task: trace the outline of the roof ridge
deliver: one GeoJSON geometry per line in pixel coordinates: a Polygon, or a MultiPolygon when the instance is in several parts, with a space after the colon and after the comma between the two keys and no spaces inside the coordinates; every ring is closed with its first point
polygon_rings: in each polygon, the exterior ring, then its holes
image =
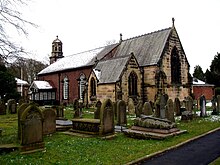
{"type": "Polygon", "coordinates": [[[109,46],[111,46],[119,43],[113,43],[115,44],[105,45],[107,46],[102,46],[92,49],[91,49],[84,51],[76,53],[70,55],[64,56],[67,57],[68,57],[80,54],[93,51],[103,48],[105,48],[109,46]]]}
{"type": "Polygon", "coordinates": [[[125,41],[131,40],[137,38],[144,36],[150,35],[156,33],[164,31],[170,29],[172,29],[172,27],[167,27],[169,28],[166,28],[155,31],[148,33],[147,33],[140,35],[129,38],[122,41],[122,42],[125,41]]]}

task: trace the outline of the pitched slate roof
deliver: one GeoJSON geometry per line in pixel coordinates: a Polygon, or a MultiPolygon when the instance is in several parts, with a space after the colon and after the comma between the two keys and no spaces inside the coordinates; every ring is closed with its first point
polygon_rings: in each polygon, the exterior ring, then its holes
{"type": "Polygon", "coordinates": [[[53,87],[49,82],[45,81],[41,81],[37,80],[38,81],[33,81],[30,87],[31,90],[31,88],[40,89],[53,89],[53,87]]]}
{"type": "Polygon", "coordinates": [[[133,52],[140,66],[144,66],[153,65],[157,64],[161,56],[169,36],[173,28],[171,27],[169,28],[157,31],[143,35],[128,39],[116,44],[110,45],[103,47],[87,51],[69,56],[67,56],[52,64],[38,73],[38,75],[51,73],[70,69],[78,68],[86,66],[91,66],[95,64],[96,57],[99,60],[103,58],[108,53],[114,49],[115,47],[116,49],[116,53],[115,51],[114,57],[124,56],[133,52]]]}
{"type": "Polygon", "coordinates": [[[118,81],[119,80],[123,70],[126,66],[126,64],[130,58],[132,56],[130,55],[126,56],[123,56],[115,58],[109,59],[111,60],[100,61],[93,70],[97,77],[99,81],[98,83],[100,84],[107,83],[114,83],[118,81]]]}
{"type": "Polygon", "coordinates": [[[129,54],[132,52],[133,52],[140,66],[144,66],[153,65],[157,64],[161,56],[170,33],[171,33],[172,27],[165,29],[158,31],[157,31],[140,36],[139,36],[122,41],[120,45],[119,45],[115,54],[115,57],[124,55],[129,54]]]}
{"type": "Polygon", "coordinates": [[[96,56],[98,60],[111,51],[117,44],[113,44],[108,46],[102,47],[87,51],[79,53],[64,57],[52,64],[47,67],[38,73],[38,75],[52,73],[65,70],[71,69],[78,68],[86,66],[94,65],[96,58],[96,56]]]}

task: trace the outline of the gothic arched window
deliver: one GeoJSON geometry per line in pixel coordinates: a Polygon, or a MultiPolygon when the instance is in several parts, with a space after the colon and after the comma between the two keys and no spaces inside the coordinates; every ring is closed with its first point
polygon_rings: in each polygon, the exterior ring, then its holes
{"type": "Polygon", "coordinates": [[[90,87],[91,96],[96,96],[96,83],[94,78],[92,77],[90,82],[90,86],[91,88],[90,87]]]}
{"type": "Polygon", "coordinates": [[[128,86],[129,96],[136,96],[138,92],[137,91],[137,78],[138,80],[136,73],[135,72],[131,72],[129,76],[128,82],[128,86]]]}
{"type": "Polygon", "coordinates": [[[65,77],[63,81],[63,99],[68,99],[69,93],[69,81],[67,77],[65,77]]]}
{"type": "Polygon", "coordinates": [[[171,83],[176,84],[181,84],[181,64],[180,59],[177,48],[175,47],[174,47],[171,53],[171,83]]]}

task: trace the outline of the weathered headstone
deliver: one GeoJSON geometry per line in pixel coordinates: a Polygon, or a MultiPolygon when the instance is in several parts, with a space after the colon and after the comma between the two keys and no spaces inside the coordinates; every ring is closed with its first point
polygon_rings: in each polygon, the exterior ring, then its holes
{"type": "Polygon", "coordinates": [[[135,108],[135,111],[136,117],[140,117],[140,116],[142,113],[143,106],[143,102],[141,98],[139,98],[138,103],[135,108]]]}
{"type": "Polygon", "coordinates": [[[217,110],[217,105],[216,107],[217,100],[215,96],[213,96],[211,101],[212,105],[212,113],[210,114],[214,115],[218,115],[217,110]]]}
{"type": "Polygon", "coordinates": [[[145,102],[143,106],[143,112],[142,110],[143,114],[144,115],[149,116],[153,114],[152,108],[150,103],[149,102],[145,102]]]}
{"type": "Polygon", "coordinates": [[[0,115],[5,115],[6,113],[6,108],[5,104],[3,100],[0,100],[0,115]]]}
{"type": "Polygon", "coordinates": [[[135,107],[134,102],[132,98],[129,98],[128,107],[128,112],[130,115],[134,115],[135,113],[135,107]]]}
{"type": "Polygon", "coordinates": [[[17,113],[17,104],[15,100],[13,99],[9,99],[7,102],[7,110],[9,114],[13,114],[17,113]]]}
{"type": "Polygon", "coordinates": [[[203,94],[200,98],[200,116],[202,117],[206,116],[206,100],[204,95],[203,94]]]}
{"type": "Polygon", "coordinates": [[[102,135],[109,134],[113,134],[114,132],[114,117],[113,104],[111,100],[109,99],[108,99],[104,101],[101,107],[100,114],[100,134],[102,135]]]}
{"type": "Polygon", "coordinates": [[[96,119],[100,119],[100,112],[101,106],[102,104],[100,100],[98,100],[95,105],[96,109],[94,113],[94,118],[96,119]]]}
{"type": "Polygon", "coordinates": [[[21,115],[20,121],[21,123],[21,146],[22,144],[21,151],[24,152],[28,152],[32,150],[36,151],[37,150],[42,150],[44,149],[43,134],[43,115],[41,111],[36,105],[32,104],[30,104],[23,112],[21,115]]]}
{"type": "Polygon", "coordinates": [[[75,114],[74,112],[74,114],[73,118],[79,118],[80,116],[80,112],[79,103],[78,99],[75,99],[74,102],[73,106],[75,114]]]}
{"type": "Polygon", "coordinates": [[[121,100],[117,101],[117,109],[116,107],[117,111],[117,125],[118,125],[122,126],[127,125],[127,121],[126,110],[126,105],[125,101],[121,100]]]}
{"type": "Polygon", "coordinates": [[[54,109],[56,112],[56,119],[64,119],[64,106],[62,105],[58,106],[53,106],[52,109],[54,109]]]}
{"type": "Polygon", "coordinates": [[[187,111],[188,111],[192,112],[193,110],[193,100],[191,96],[188,96],[186,99],[186,107],[187,111]]]}
{"type": "Polygon", "coordinates": [[[160,118],[163,119],[165,118],[165,114],[166,106],[165,108],[166,104],[166,100],[165,95],[161,95],[160,100],[160,118]]]}
{"type": "Polygon", "coordinates": [[[18,140],[21,140],[21,119],[20,121],[21,117],[21,116],[24,111],[30,104],[26,103],[24,103],[18,107],[18,140]]]}
{"type": "Polygon", "coordinates": [[[160,118],[160,98],[161,100],[160,94],[156,97],[155,104],[155,108],[154,117],[159,118],[160,118]]]}
{"type": "Polygon", "coordinates": [[[174,122],[175,122],[174,113],[174,107],[172,99],[168,99],[167,104],[166,108],[167,106],[167,113],[166,118],[171,121],[174,122]]]}
{"type": "Polygon", "coordinates": [[[176,115],[176,116],[180,116],[181,115],[180,111],[180,107],[181,107],[179,98],[175,98],[174,103],[174,111],[176,115]]]}
{"type": "Polygon", "coordinates": [[[44,117],[43,126],[43,134],[46,135],[51,134],[56,132],[56,112],[52,109],[51,109],[47,108],[49,109],[44,109],[42,112],[44,117]]]}

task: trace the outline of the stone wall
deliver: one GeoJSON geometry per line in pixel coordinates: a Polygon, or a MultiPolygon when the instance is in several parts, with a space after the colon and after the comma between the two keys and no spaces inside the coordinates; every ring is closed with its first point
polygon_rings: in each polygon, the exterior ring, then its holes
{"type": "Polygon", "coordinates": [[[115,101],[115,84],[98,84],[97,89],[97,100],[100,100],[102,102],[106,99],[111,99],[109,100],[115,101]]]}

